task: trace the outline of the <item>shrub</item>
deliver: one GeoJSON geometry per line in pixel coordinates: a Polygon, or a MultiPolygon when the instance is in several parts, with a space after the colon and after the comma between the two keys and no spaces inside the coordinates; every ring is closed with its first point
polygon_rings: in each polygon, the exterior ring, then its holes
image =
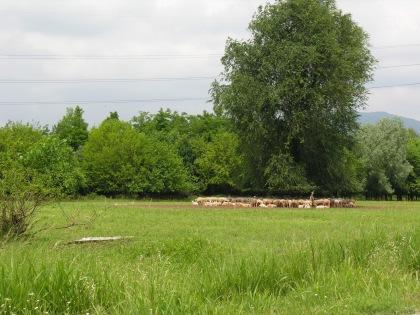
{"type": "Polygon", "coordinates": [[[49,137],[45,137],[40,141],[24,156],[23,163],[26,168],[33,170],[41,183],[47,188],[54,191],[56,194],[73,195],[77,194],[85,185],[85,179],[74,152],[70,146],[66,144],[65,140],[61,140],[55,137],[51,136],[49,137]]]}
{"type": "Polygon", "coordinates": [[[105,120],[98,128],[93,129],[86,144],[82,150],[83,166],[87,177],[89,190],[108,195],[129,194],[160,193],[170,193],[181,192],[188,187],[186,172],[181,161],[169,144],[165,144],[155,139],[148,138],[142,133],[138,132],[128,123],[113,119],[105,120]]]}
{"type": "Polygon", "coordinates": [[[36,182],[32,173],[16,163],[9,163],[8,167],[4,168],[5,164],[3,160],[0,182],[0,238],[9,238],[18,237],[29,233],[33,225],[36,212],[46,199],[49,193],[41,184],[36,182]]]}

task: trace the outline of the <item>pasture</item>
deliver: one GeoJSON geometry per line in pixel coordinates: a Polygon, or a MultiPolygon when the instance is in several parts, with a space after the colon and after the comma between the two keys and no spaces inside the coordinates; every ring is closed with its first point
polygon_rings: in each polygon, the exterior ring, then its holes
{"type": "Polygon", "coordinates": [[[413,314],[420,309],[420,203],[390,202],[359,202],[357,209],[241,209],[193,208],[190,202],[161,202],[102,199],[51,204],[41,209],[35,228],[50,227],[29,239],[0,244],[0,314],[259,314],[413,314]],[[118,236],[134,236],[131,240],[118,242],[78,245],[65,244],[70,241],[87,236],[118,236]],[[84,224],[62,229],[56,229],[72,221],[84,224]]]}

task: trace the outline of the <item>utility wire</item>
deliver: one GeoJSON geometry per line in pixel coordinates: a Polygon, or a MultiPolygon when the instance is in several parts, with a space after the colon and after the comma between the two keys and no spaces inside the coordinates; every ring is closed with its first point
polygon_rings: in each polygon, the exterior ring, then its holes
{"type": "MultiPolygon", "coordinates": [[[[178,81],[186,81],[207,80],[211,80],[218,76],[214,75],[212,76],[190,76],[180,77],[155,77],[133,78],[93,78],[71,79],[12,79],[0,78],[0,84],[72,84],[95,83],[124,83],[147,82],[155,82],[178,81]]],[[[381,66],[376,69],[390,69],[399,68],[416,67],[420,66],[420,63],[414,63],[412,64],[405,64],[397,65],[381,66]]]]}
{"type": "Polygon", "coordinates": [[[420,82],[414,82],[413,83],[395,84],[391,85],[387,85],[373,86],[367,88],[369,89],[377,89],[388,88],[401,87],[418,86],[420,85],[420,82]]]}
{"type": "Polygon", "coordinates": [[[420,46],[420,43],[412,43],[408,44],[403,44],[391,45],[377,46],[373,46],[369,48],[376,49],[391,49],[395,48],[412,47],[416,47],[420,46]]]}
{"type": "Polygon", "coordinates": [[[397,65],[381,66],[377,67],[377,69],[389,69],[396,68],[411,67],[415,67],[420,66],[420,63],[415,63],[411,64],[405,64],[397,65]]]}
{"type": "Polygon", "coordinates": [[[0,101],[0,106],[15,105],[19,106],[20,105],[51,105],[74,104],[121,104],[140,103],[144,103],[148,102],[152,103],[159,102],[170,102],[193,101],[208,101],[208,97],[204,98],[167,98],[145,99],[124,99],[102,100],[77,100],[55,101],[0,101]]]}
{"type": "Polygon", "coordinates": [[[121,55],[117,54],[113,55],[68,55],[46,54],[0,54],[0,60],[9,60],[17,61],[26,60],[45,61],[49,60],[53,61],[70,60],[106,61],[119,60],[125,61],[132,60],[154,60],[177,59],[204,59],[214,57],[222,57],[222,54],[214,54],[208,53],[210,54],[155,54],[121,55]]]}
{"type": "MultiPolygon", "coordinates": [[[[224,54],[216,53],[192,54],[107,54],[109,55],[101,54],[46,54],[14,54],[4,53],[0,55],[0,60],[150,60],[173,59],[199,59],[213,57],[222,57],[224,54]]],[[[370,49],[388,49],[410,47],[420,47],[420,43],[409,43],[407,44],[386,45],[380,46],[371,46],[370,49]]]]}
{"type": "MultiPolygon", "coordinates": [[[[88,104],[120,104],[143,103],[168,102],[198,101],[210,101],[208,97],[198,97],[196,98],[167,98],[145,99],[124,99],[102,100],[78,100],[56,101],[0,101],[0,106],[17,106],[40,105],[61,105],[88,104]]],[[[369,90],[387,88],[401,87],[414,86],[420,86],[420,82],[415,82],[411,83],[389,85],[373,86],[367,87],[369,90]]]]}
{"type": "Polygon", "coordinates": [[[68,84],[91,83],[119,83],[152,82],[180,81],[186,81],[209,80],[213,79],[217,76],[190,76],[186,77],[161,77],[139,78],[97,78],[75,79],[4,79],[0,78],[0,84],[56,84],[54,83],[63,84],[68,84]]]}

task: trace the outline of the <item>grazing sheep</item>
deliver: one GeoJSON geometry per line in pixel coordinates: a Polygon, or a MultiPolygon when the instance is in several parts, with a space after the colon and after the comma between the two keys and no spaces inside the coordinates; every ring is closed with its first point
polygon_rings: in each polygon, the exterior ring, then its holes
{"type": "Polygon", "coordinates": [[[257,208],[257,207],[264,208],[292,208],[307,209],[311,208],[324,209],[333,207],[338,208],[355,208],[355,201],[350,199],[284,199],[269,199],[245,198],[207,197],[199,197],[192,202],[192,206],[217,207],[239,207],[248,208],[252,207],[257,208]]]}
{"type": "Polygon", "coordinates": [[[195,200],[199,205],[203,205],[206,200],[205,199],[205,198],[200,197],[195,200]]]}
{"type": "Polygon", "coordinates": [[[331,203],[329,199],[316,199],[318,200],[314,200],[314,204],[316,207],[319,206],[324,206],[326,208],[330,208],[331,204],[331,203]]]}
{"type": "Polygon", "coordinates": [[[299,204],[300,203],[296,200],[290,200],[289,204],[291,208],[298,208],[299,204]]]}
{"type": "Polygon", "coordinates": [[[343,200],[341,199],[332,199],[330,200],[331,204],[331,207],[338,208],[342,208],[343,206],[343,200]]]}
{"type": "Polygon", "coordinates": [[[279,208],[283,208],[285,203],[285,201],[281,199],[276,199],[274,202],[275,205],[279,208]]]}

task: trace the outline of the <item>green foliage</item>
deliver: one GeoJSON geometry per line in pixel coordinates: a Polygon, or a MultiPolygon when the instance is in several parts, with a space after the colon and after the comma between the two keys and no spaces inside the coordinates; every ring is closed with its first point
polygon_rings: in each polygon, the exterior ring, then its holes
{"type": "Polygon", "coordinates": [[[86,141],[88,137],[88,125],[83,118],[83,109],[77,105],[75,108],[67,108],[67,111],[64,117],[55,125],[53,129],[53,133],[61,139],[66,140],[67,144],[75,150],[78,150],[86,141]]]}
{"type": "Polygon", "coordinates": [[[142,161],[146,144],[145,136],[135,132],[129,124],[115,120],[106,120],[98,128],[94,128],[90,133],[89,138],[82,151],[82,162],[88,181],[89,188],[94,191],[105,194],[119,194],[141,192],[145,189],[145,171],[142,161]]]}
{"type": "Polygon", "coordinates": [[[408,135],[407,131],[400,120],[383,119],[376,125],[369,125],[362,128],[358,134],[360,149],[360,155],[366,177],[366,191],[376,196],[379,196],[401,192],[403,190],[406,180],[413,168],[407,160],[407,145],[408,135]]]}
{"type": "Polygon", "coordinates": [[[187,172],[182,162],[182,160],[177,154],[174,148],[171,144],[152,139],[151,140],[146,148],[145,156],[147,168],[147,181],[148,185],[145,191],[151,193],[160,194],[185,193],[190,192],[193,188],[189,180],[187,172]]]}
{"type": "Polygon", "coordinates": [[[89,188],[93,191],[104,194],[112,194],[172,193],[183,192],[187,185],[185,171],[179,158],[170,147],[148,138],[142,133],[137,132],[130,124],[116,119],[107,119],[99,127],[92,130],[88,140],[82,151],[83,165],[88,181],[89,188]]]}
{"type": "Polygon", "coordinates": [[[368,49],[367,36],[351,19],[350,15],[344,14],[335,7],[334,1],[302,0],[281,1],[261,7],[250,24],[251,39],[246,41],[228,40],[222,62],[225,68],[222,80],[213,83],[212,92],[216,112],[230,118],[239,133],[250,169],[253,186],[265,187],[264,172],[273,156],[280,151],[291,155],[294,161],[305,169],[308,179],[321,188],[329,190],[339,183],[344,174],[328,171],[334,168],[333,164],[342,157],[343,150],[352,146],[353,132],[357,127],[356,121],[357,111],[365,104],[366,92],[365,83],[370,80],[374,61],[368,49]]]}
{"type": "Polygon", "coordinates": [[[185,167],[188,172],[189,182],[194,183],[194,189],[198,191],[227,192],[238,187],[238,177],[242,170],[242,158],[239,152],[239,144],[236,134],[232,133],[229,122],[224,118],[205,112],[201,115],[188,115],[161,109],[154,115],[144,112],[133,118],[131,122],[135,129],[168,144],[176,149],[177,153],[181,158],[185,167]]]}
{"type": "Polygon", "coordinates": [[[267,185],[270,192],[277,194],[301,194],[308,193],[314,189],[315,187],[307,181],[305,171],[300,166],[295,163],[290,155],[280,153],[272,157],[265,171],[265,175],[267,179],[267,185]]]}
{"type": "Polygon", "coordinates": [[[411,133],[408,140],[407,149],[407,159],[409,163],[413,166],[413,170],[408,177],[407,182],[407,193],[411,198],[415,197],[420,196],[420,139],[418,135],[411,133]]]}
{"type": "Polygon", "coordinates": [[[37,210],[47,197],[51,197],[51,191],[41,182],[32,169],[24,167],[20,161],[2,156],[0,160],[0,239],[8,239],[22,236],[28,234],[33,226],[37,210]]]}
{"type": "Polygon", "coordinates": [[[202,139],[201,139],[195,143],[196,154],[197,158],[194,163],[196,168],[197,176],[203,190],[211,191],[218,190],[218,188],[227,191],[238,187],[238,181],[243,168],[243,164],[242,157],[239,152],[239,139],[234,133],[224,131],[226,132],[220,132],[213,135],[211,142],[206,142],[202,139]]]}
{"type": "Polygon", "coordinates": [[[81,191],[85,185],[84,176],[74,153],[71,147],[67,145],[67,141],[59,139],[55,137],[45,137],[35,145],[24,157],[22,162],[25,168],[32,169],[34,174],[43,185],[54,191],[56,194],[75,195],[81,191]]]}
{"type": "Polygon", "coordinates": [[[117,111],[113,111],[115,112],[110,112],[109,116],[104,120],[119,120],[119,115],[117,111]]]}
{"type": "Polygon", "coordinates": [[[7,125],[0,129],[0,155],[4,156],[6,155],[13,159],[19,159],[34,146],[37,142],[41,140],[43,136],[42,130],[36,128],[28,124],[25,124],[9,122],[7,125]]]}
{"type": "MultiPolygon", "coordinates": [[[[11,123],[0,129],[0,161],[1,169],[0,173],[7,170],[20,174],[26,174],[23,182],[34,183],[38,186],[42,186],[49,196],[68,195],[73,195],[79,192],[83,185],[83,176],[78,166],[78,162],[71,148],[67,145],[65,140],[61,140],[56,137],[43,134],[42,130],[32,126],[15,123],[11,123]]],[[[22,186],[22,190],[27,189],[22,186]]]]}

